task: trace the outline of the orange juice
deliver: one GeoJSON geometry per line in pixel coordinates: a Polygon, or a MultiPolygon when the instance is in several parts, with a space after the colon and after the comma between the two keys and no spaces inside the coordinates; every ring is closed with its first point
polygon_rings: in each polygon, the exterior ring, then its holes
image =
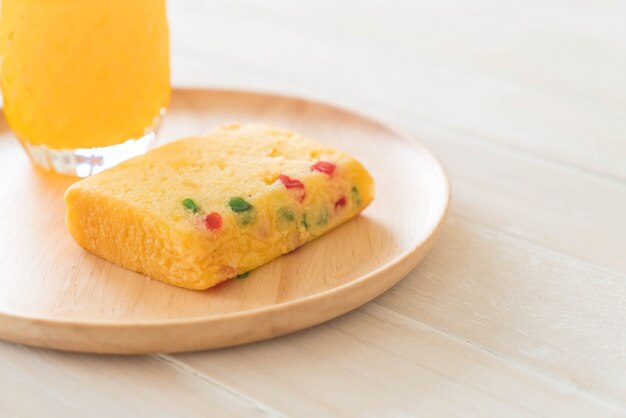
{"type": "MultiPolygon", "coordinates": [[[[46,165],[39,160],[42,149],[46,153],[65,152],[63,158],[67,159],[69,150],[103,148],[142,137],[151,131],[156,121],[167,105],[170,97],[168,28],[164,0],[2,0],[0,15],[0,84],[4,101],[4,112],[9,124],[36,163],[46,165]]],[[[86,157],[105,165],[99,152],[95,151],[86,157]]],[[[54,165],[55,154],[45,156],[54,163],[49,168],[60,172],[54,165]]],[[[74,163],[81,164],[80,156],[74,163]]]]}

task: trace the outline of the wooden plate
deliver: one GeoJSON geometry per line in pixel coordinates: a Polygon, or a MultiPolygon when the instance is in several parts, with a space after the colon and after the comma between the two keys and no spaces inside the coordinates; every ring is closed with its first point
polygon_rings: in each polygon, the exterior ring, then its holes
{"type": "Polygon", "coordinates": [[[252,272],[247,279],[233,280],[206,291],[192,291],[169,286],[121,268],[84,251],[76,245],[65,229],[63,191],[75,180],[42,172],[32,167],[2,118],[0,122],[0,328],[0,338],[37,346],[76,351],[111,353],[175,352],[222,347],[265,339],[309,327],[347,312],[371,300],[392,286],[417,265],[431,247],[446,213],[449,199],[448,180],[441,166],[429,151],[409,137],[362,116],[324,104],[300,99],[259,93],[191,89],[174,91],[171,105],[159,136],[159,143],[208,131],[218,124],[229,122],[262,121],[290,128],[351,153],[369,169],[376,181],[377,199],[362,215],[315,241],[252,272]]]}

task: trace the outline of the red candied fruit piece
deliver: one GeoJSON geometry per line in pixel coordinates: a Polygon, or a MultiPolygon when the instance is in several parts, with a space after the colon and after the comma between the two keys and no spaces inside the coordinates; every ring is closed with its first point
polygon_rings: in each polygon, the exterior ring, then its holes
{"type": "Polygon", "coordinates": [[[319,161],[310,167],[311,171],[318,171],[324,173],[328,175],[332,175],[335,171],[336,165],[332,163],[323,161],[319,161]]]}
{"type": "Polygon", "coordinates": [[[335,209],[340,208],[346,205],[346,200],[345,196],[343,196],[335,202],[335,209]]]}
{"type": "Polygon", "coordinates": [[[305,188],[304,184],[300,181],[296,179],[293,179],[286,175],[282,174],[280,176],[279,174],[279,179],[287,189],[303,189],[305,188]]]}
{"type": "Polygon", "coordinates": [[[205,219],[204,222],[205,222],[205,226],[208,230],[212,230],[219,229],[222,225],[222,215],[216,212],[211,212],[213,213],[208,214],[205,219]]]}

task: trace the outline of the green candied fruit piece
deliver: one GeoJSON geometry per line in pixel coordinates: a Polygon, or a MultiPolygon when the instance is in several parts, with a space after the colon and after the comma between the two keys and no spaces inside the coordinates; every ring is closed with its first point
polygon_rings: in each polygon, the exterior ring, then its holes
{"type": "Polygon", "coordinates": [[[351,190],[351,192],[352,200],[355,206],[360,206],[361,201],[360,196],[360,194],[358,188],[355,186],[353,186],[351,190]]]}
{"type": "Polygon", "coordinates": [[[197,205],[195,201],[189,198],[187,198],[182,201],[182,205],[189,211],[195,214],[199,212],[201,208],[197,205]]]}
{"type": "Polygon", "coordinates": [[[283,207],[278,210],[278,212],[279,218],[284,221],[286,221],[291,222],[295,220],[295,216],[293,211],[287,208],[283,207]]]}
{"type": "Polygon", "coordinates": [[[243,279],[248,277],[250,272],[243,272],[245,273],[238,274],[236,277],[236,279],[243,279]]]}
{"type": "Polygon", "coordinates": [[[305,212],[302,217],[302,225],[304,226],[305,230],[307,230],[309,229],[309,225],[307,220],[307,216],[305,212]]]}
{"type": "Polygon", "coordinates": [[[330,215],[328,208],[323,208],[319,215],[318,219],[316,223],[317,226],[322,226],[328,223],[330,215]]]}
{"type": "Polygon", "coordinates": [[[231,209],[235,212],[244,212],[250,210],[253,206],[241,197],[234,197],[229,200],[229,205],[231,209]]]}
{"type": "Polygon", "coordinates": [[[241,226],[246,226],[252,224],[256,219],[256,210],[253,209],[245,212],[237,213],[236,218],[236,222],[241,226]]]}

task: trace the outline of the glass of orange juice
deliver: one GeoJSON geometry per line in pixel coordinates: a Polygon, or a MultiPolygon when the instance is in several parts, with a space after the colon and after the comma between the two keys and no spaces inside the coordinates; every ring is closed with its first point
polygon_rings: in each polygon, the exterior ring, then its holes
{"type": "Polygon", "coordinates": [[[156,127],[170,99],[169,68],[169,42],[165,0],[1,0],[0,19],[0,82],[6,119],[34,163],[42,168],[64,174],[84,177],[147,151],[154,141],[156,127]]]}

